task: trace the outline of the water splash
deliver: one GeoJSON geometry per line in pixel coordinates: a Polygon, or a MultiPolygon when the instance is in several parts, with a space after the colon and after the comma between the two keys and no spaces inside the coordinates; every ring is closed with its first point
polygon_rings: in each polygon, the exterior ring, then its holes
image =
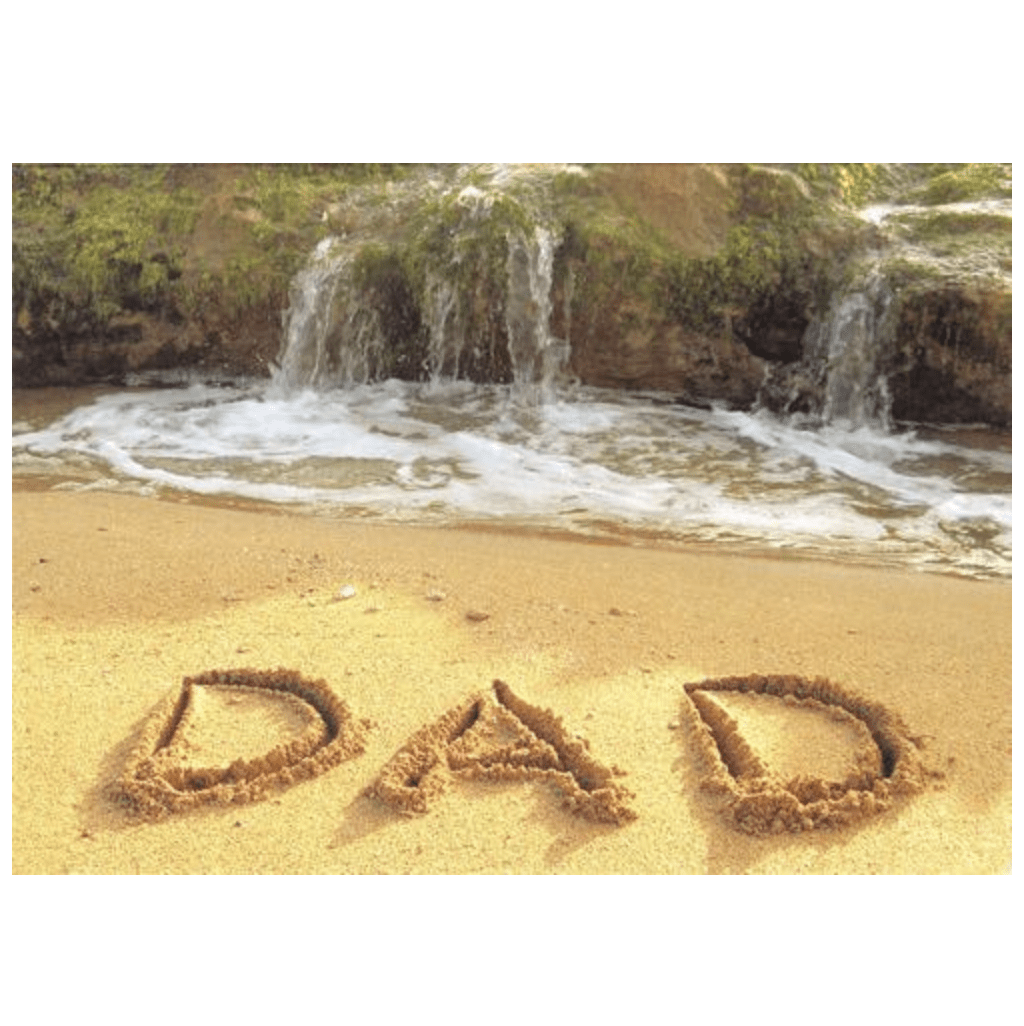
{"type": "Polygon", "coordinates": [[[544,401],[568,363],[569,344],[550,335],[554,257],[560,235],[546,223],[532,177],[516,196],[507,191],[514,179],[499,169],[476,185],[457,179],[432,204],[424,202],[421,220],[412,219],[397,243],[382,247],[372,238],[328,239],[321,242],[290,286],[290,306],[284,318],[284,339],[273,381],[282,394],[301,389],[347,388],[390,377],[440,384],[445,381],[512,382],[516,401],[544,401]],[[396,280],[409,314],[396,329],[394,319],[396,280]],[[381,269],[387,264],[391,278],[382,285],[381,269]]]}
{"type": "Polygon", "coordinates": [[[853,285],[835,296],[826,315],[811,319],[802,339],[802,358],[795,364],[768,364],[756,406],[795,418],[796,422],[838,426],[850,430],[867,427],[883,431],[892,431],[891,400],[887,377],[891,368],[895,337],[896,303],[885,279],[875,267],[853,285]]]}
{"type": "Polygon", "coordinates": [[[810,324],[804,339],[804,360],[819,368],[823,375],[822,419],[827,424],[839,424],[847,428],[869,426],[891,430],[891,399],[884,369],[884,358],[893,341],[892,320],[889,315],[892,304],[892,294],[883,278],[874,272],[856,289],[839,295],[826,319],[810,324]]]}
{"type": "Polygon", "coordinates": [[[310,387],[350,386],[374,380],[383,364],[383,335],[376,310],[364,300],[355,282],[353,251],[339,247],[339,240],[331,237],[319,243],[307,266],[297,274],[290,287],[290,305],[284,319],[284,341],[278,365],[272,372],[273,384],[285,392],[310,387]]]}
{"type": "Polygon", "coordinates": [[[567,363],[569,355],[569,344],[550,335],[551,295],[555,241],[552,231],[538,225],[532,238],[519,233],[508,237],[508,292],[506,304],[506,320],[515,391],[522,398],[543,398],[548,395],[567,363]]]}
{"type": "Polygon", "coordinates": [[[511,400],[511,387],[449,382],[436,385],[390,380],[338,390],[308,390],[285,397],[273,397],[261,381],[242,388],[195,385],[187,389],[126,390],[98,396],[45,427],[16,426],[12,445],[13,473],[57,479],[61,488],[186,492],[285,504],[321,515],[429,523],[492,522],[572,531],[591,536],[631,537],[801,552],[835,559],[915,566],[978,576],[1010,577],[1012,570],[1012,471],[1009,435],[931,430],[893,434],[866,427],[850,431],[836,425],[808,429],[764,413],[686,408],[664,397],[576,387],[561,389],[547,402],[528,406],[511,400]]]}

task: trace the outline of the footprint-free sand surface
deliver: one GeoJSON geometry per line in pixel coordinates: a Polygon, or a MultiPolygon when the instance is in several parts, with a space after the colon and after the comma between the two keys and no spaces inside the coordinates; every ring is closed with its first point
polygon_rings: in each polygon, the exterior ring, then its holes
{"type": "MultiPolygon", "coordinates": [[[[18,874],[222,873],[391,874],[1002,873],[1011,862],[1011,585],[809,561],[589,542],[486,530],[407,528],[109,493],[30,490],[15,483],[13,498],[13,871],[18,874]],[[926,772],[920,790],[869,803],[872,813],[837,826],[747,833],[727,815],[728,794],[710,792],[685,684],[758,674],[828,679],[900,724],[926,772]],[[338,730],[369,720],[362,740],[304,773],[293,768],[331,744],[331,720],[299,695],[204,678],[211,671],[245,669],[264,675],[279,669],[324,685],[352,715],[338,730]],[[140,747],[150,746],[156,793],[192,791],[200,799],[145,816],[122,787],[140,747]],[[201,678],[176,723],[153,726],[180,698],[185,677],[201,678]],[[213,780],[188,776],[198,767],[214,771],[228,800],[206,802],[213,780]],[[628,808],[629,814],[602,819],[586,810],[628,808]],[[601,788],[615,789],[613,803],[599,801],[601,788]],[[278,775],[261,791],[262,773],[278,775]]],[[[860,771],[886,795],[893,762],[858,716],[775,696],[714,692],[747,748],[776,776],[841,781],[860,771]]]]}

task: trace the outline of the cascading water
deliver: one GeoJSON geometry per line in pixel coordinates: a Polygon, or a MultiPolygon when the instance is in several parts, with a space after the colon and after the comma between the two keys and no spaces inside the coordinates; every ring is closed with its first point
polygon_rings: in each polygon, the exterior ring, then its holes
{"type": "Polygon", "coordinates": [[[804,339],[804,360],[823,374],[822,418],[825,423],[854,428],[868,426],[887,430],[891,429],[890,398],[883,366],[884,357],[891,341],[891,294],[883,279],[873,273],[864,283],[838,297],[826,319],[810,324],[804,339]]]}
{"type": "Polygon", "coordinates": [[[318,245],[308,264],[293,280],[290,290],[290,306],[284,320],[284,343],[273,377],[275,385],[286,390],[308,387],[347,386],[371,380],[378,374],[382,361],[382,336],[377,312],[363,301],[353,277],[354,254],[346,250],[338,251],[335,238],[327,238],[318,245]]]}
{"type": "MultiPolygon", "coordinates": [[[[516,206],[515,226],[503,229],[494,208],[500,196],[469,185],[456,193],[448,216],[456,221],[428,231],[418,259],[425,265],[419,287],[407,282],[417,314],[402,337],[388,336],[380,313],[391,301],[368,286],[367,262],[358,244],[332,238],[322,241],[292,283],[282,348],[273,380],[280,389],[345,387],[393,376],[438,382],[474,377],[472,367],[499,368],[489,379],[501,380],[500,365],[506,366],[516,399],[542,400],[568,363],[569,345],[550,334],[551,297],[556,234],[540,222],[526,229],[521,224],[529,212],[516,206]],[[390,352],[394,347],[417,355],[396,375],[390,352]],[[500,340],[504,355],[484,352],[500,340]],[[504,248],[504,260],[495,264],[495,246],[504,248]]],[[[508,200],[503,210],[508,218],[508,200]]]]}
{"type": "Polygon", "coordinates": [[[513,368],[513,383],[518,393],[543,398],[566,366],[570,354],[569,343],[552,337],[549,328],[552,307],[551,293],[555,240],[550,230],[538,226],[532,238],[521,235],[510,236],[508,262],[508,293],[506,303],[506,319],[509,349],[513,368]]]}
{"type": "MultiPolygon", "coordinates": [[[[118,392],[82,398],[62,417],[14,424],[14,474],[57,477],[59,487],[179,491],[289,505],[319,515],[437,523],[486,521],[607,536],[800,551],[834,559],[877,561],[980,576],[1009,577],[1013,568],[1010,436],[937,431],[890,432],[886,370],[891,364],[894,302],[883,276],[867,272],[806,330],[802,361],[782,368],[772,409],[801,417],[685,407],[668,396],[563,385],[571,348],[550,331],[558,235],[540,203],[507,194],[517,181],[509,170],[487,182],[472,168],[473,181],[442,182],[408,209],[385,208],[369,230],[322,241],[292,284],[281,352],[273,382],[118,392]]],[[[561,333],[570,336],[572,271],[558,282],[565,305],[561,333]]]]}
{"type": "Polygon", "coordinates": [[[440,382],[445,376],[459,378],[459,364],[465,340],[465,333],[459,319],[458,293],[453,283],[435,274],[428,276],[426,309],[429,325],[429,346],[427,363],[431,382],[440,382]]]}
{"type": "Polygon", "coordinates": [[[470,184],[459,190],[454,198],[459,223],[448,235],[445,245],[434,251],[432,261],[426,272],[426,282],[421,307],[427,330],[427,351],[423,369],[434,386],[445,380],[457,380],[466,376],[468,367],[479,354],[479,339],[473,339],[474,334],[482,335],[474,316],[477,307],[488,305],[487,296],[481,292],[486,276],[478,253],[471,252],[468,244],[488,220],[495,196],[470,184]]]}
{"type": "Polygon", "coordinates": [[[890,288],[883,275],[873,268],[834,298],[826,315],[813,318],[803,334],[801,359],[797,363],[769,365],[757,405],[814,426],[828,425],[845,430],[871,429],[885,433],[892,430],[891,401],[887,373],[891,369],[896,305],[890,288]]]}
{"type": "Polygon", "coordinates": [[[1012,289],[1009,239],[1012,222],[1012,202],[1008,197],[939,204],[881,203],[861,209],[858,215],[876,228],[871,237],[871,250],[856,257],[853,282],[834,297],[827,315],[813,319],[804,334],[802,359],[796,364],[769,368],[761,396],[763,405],[778,412],[809,415],[813,422],[854,430],[864,428],[891,432],[893,426],[889,376],[898,372],[906,378],[908,357],[896,353],[896,326],[903,297],[895,296],[886,277],[886,267],[895,271],[894,277],[904,277],[908,270],[919,283],[925,283],[978,281],[981,293],[995,285],[1012,289]],[[993,227],[1002,220],[1006,227],[993,227]]]}

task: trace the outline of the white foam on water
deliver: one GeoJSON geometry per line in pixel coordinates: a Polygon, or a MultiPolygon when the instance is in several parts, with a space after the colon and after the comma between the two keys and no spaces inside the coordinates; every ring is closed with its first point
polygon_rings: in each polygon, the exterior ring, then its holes
{"type": "Polygon", "coordinates": [[[15,467],[31,473],[56,463],[94,468],[79,486],[95,487],[113,473],[123,483],[308,507],[321,511],[412,521],[495,519],[599,532],[610,524],[679,538],[801,548],[841,558],[874,558],[1004,577],[1011,572],[1012,510],[1010,453],[998,447],[974,448],[950,439],[829,426],[812,429],[765,414],[692,409],[655,397],[584,388],[563,392],[541,405],[521,404],[511,388],[439,381],[424,385],[387,381],[349,388],[284,395],[263,383],[231,389],[197,385],[179,389],[133,390],[107,394],[37,431],[17,431],[11,444],[15,467]]]}

